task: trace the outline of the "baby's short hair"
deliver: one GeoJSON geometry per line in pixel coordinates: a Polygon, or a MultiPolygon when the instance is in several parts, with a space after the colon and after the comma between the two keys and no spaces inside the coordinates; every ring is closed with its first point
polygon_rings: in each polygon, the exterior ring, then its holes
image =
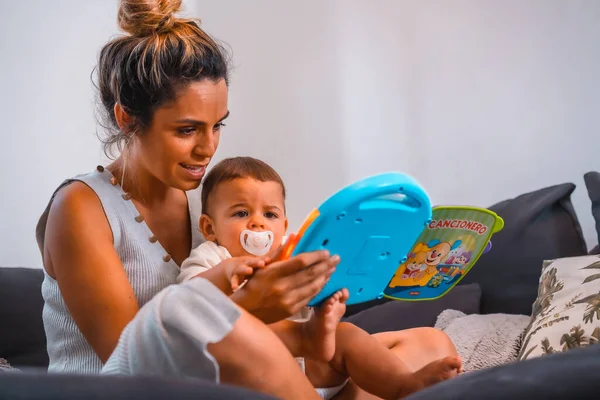
{"type": "Polygon", "coordinates": [[[206,176],[203,182],[201,191],[202,213],[208,215],[208,199],[210,195],[216,188],[219,184],[241,178],[251,178],[263,182],[273,182],[277,183],[281,186],[283,198],[285,201],[286,193],[285,186],[280,176],[273,168],[263,161],[250,157],[234,157],[222,160],[214,166],[206,176]]]}

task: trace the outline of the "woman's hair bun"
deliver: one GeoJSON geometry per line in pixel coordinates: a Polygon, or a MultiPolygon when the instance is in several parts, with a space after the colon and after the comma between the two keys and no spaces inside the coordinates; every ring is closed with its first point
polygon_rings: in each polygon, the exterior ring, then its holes
{"type": "Polygon", "coordinates": [[[118,23],[121,28],[128,33],[134,36],[141,37],[150,36],[156,33],[162,33],[170,31],[178,20],[174,15],[181,7],[182,0],[121,0],[118,15],[118,23]]]}

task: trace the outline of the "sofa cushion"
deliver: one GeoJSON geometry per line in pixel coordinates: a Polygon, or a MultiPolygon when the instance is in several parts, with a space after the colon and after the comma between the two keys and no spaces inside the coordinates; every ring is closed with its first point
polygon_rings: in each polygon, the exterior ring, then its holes
{"type": "Polygon", "coordinates": [[[505,227],[492,238],[493,247],[490,252],[482,256],[471,270],[462,280],[460,284],[479,283],[482,289],[481,310],[482,314],[499,313],[530,315],[532,305],[536,298],[543,260],[583,255],[587,254],[586,245],[579,222],[570,199],[575,186],[572,182],[537,190],[488,207],[504,219],[505,227]]]}
{"type": "Polygon", "coordinates": [[[42,321],[43,300],[41,294],[41,285],[43,278],[43,273],[42,269],[17,268],[0,268],[0,357],[6,359],[12,365],[18,368],[24,366],[46,367],[48,363],[48,357],[46,347],[46,339],[42,321]]]}
{"type": "Polygon", "coordinates": [[[346,322],[353,323],[369,333],[374,333],[400,330],[419,327],[434,327],[439,314],[446,309],[452,309],[460,311],[466,314],[474,314],[480,312],[480,304],[481,290],[478,284],[469,284],[471,285],[456,286],[441,298],[434,300],[410,302],[392,300],[383,304],[377,305],[346,318],[346,322]]]}
{"type": "Polygon", "coordinates": [[[524,338],[519,357],[522,360],[586,346],[600,342],[600,256],[593,255],[579,257],[565,258],[546,262],[540,279],[538,295],[533,307],[532,317],[524,338]]]}

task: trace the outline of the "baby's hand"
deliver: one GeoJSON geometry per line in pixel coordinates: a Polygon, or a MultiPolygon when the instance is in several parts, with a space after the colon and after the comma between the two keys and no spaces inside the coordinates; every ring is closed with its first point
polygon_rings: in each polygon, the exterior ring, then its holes
{"type": "Polygon", "coordinates": [[[242,283],[248,279],[253,274],[255,269],[264,268],[268,261],[264,258],[258,257],[245,256],[243,257],[236,257],[226,260],[224,264],[226,276],[231,285],[231,289],[234,291],[238,289],[242,283]]]}

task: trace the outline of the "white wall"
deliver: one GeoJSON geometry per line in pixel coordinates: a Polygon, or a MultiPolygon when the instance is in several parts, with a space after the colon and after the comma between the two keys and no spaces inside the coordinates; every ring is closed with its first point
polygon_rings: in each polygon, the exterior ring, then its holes
{"type": "Polygon", "coordinates": [[[344,135],[340,128],[341,108],[339,72],[342,67],[332,19],[336,10],[333,2],[317,0],[286,2],[271,0],[250,1],[216,1],[190,2],[188,11],[202,18],[202,27],[216,37],[227,43],[234,57],[230,94],[230,117],[222,137],[217,159],[234,155],[250,155],[265,160],[279,172],[286,183],[288,194],[288,215],[291,229],[296,229],[309,211],[347,181],[343,143],[344,135]],[[235,12],[227,11],[235,4],[235,12]]]}
{"type": "Polygon", "coordinates": [[[600,2],[587,1],[535,0],[482,1],[478,0],[382,1],[368,3],[356,0],[338,3],[338,44],[342,59],[342,130],[351,161],[345,166],[351,180],[385,169],[401,169],[414,174],[425,186],[436,203],[452,203],[488,206],[502,199],[553,184],[572,182],[578,185],[573,200],[589,246],[596,245],[597,239],[583,178],[584,172],[600,169],[600,112],[600,2]]]}
{"type": "Polygon", "coordinates": [[[99,49],[116,31],[116,3],[105,1],[58,0],[51,2],[33,1],[3,1],[1,15],[3,35],[0,44],[0,114],[2,118],[0,157],[0,180],[2,187],[0,201],[0,265],[41,267],[41,260],[35,239],[35,226],[53,191],[65,178],[88,171],[100,161],[101,150],[95,134],[94,97],[90,77],[99,49]]]}
{"type": "MultiPolygon", "coordinates": [[[[582,175],[589,170],[600,170],[597,153],[600,144],[598,108],[600,104],[600,3],[591,1],[531,0],[526,1],[430,0],[364,2],[335,0],[298,2],[213,0],[187,3],[186,13],[203,17],[203,28],[232,46],[234,58],[230,107],[232,114],[222,140],[218,158],[246,153],[267,160],[282,174],[288,186],[291,227],[296,228],[306,213],[337,188],[363,176],[385,170],[401,170],[413,174],[425,185],[436,203],[465,203],[484,206],[544,186],[569,181],[578,184],[573,200],[590,246],[597,242],[582,175]]],[[[94,135],[93,92],[89,77],[100,48],[116,31],[116,2],[61,0],[51,3],[35,1],[3,3],[2,20],[5,34],[0,41],[0,110],[4,124],[0,149],[0,265],[41,266],[34,235],[35,224],[54,188],[66,177],[88,171],[101,161],[100,145],[94,135]]]]}

